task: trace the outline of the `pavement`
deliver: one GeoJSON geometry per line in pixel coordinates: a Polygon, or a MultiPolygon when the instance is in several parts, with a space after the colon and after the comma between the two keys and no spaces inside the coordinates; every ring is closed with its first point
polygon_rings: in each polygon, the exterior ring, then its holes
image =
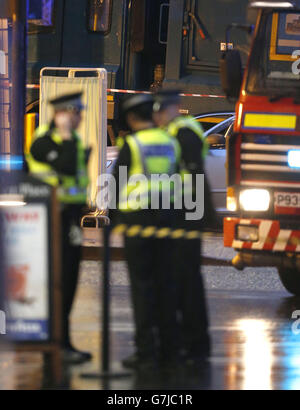
{"type": "MultiPolygon", "coordinates": [[[[280,282],[276,269],[270,268],[248,268],[241,272],[230,266],[230,261],[235,252],[223,247],[222,235],[216,234],[206,234],[203,243],[204,265],[202,269],[206,286],[213,350],[208,364],[187,374],[181,373],[168,379],[138,380],[133,376],[110,380],[82,378],[82,374],[99,371],[101,364],[101,262],[93,261],[82,261],[80,282],[72,315],[72,336],[75,346],[80,349],[91,351],[94,356],[93,362],[64,368],[64,381],[60,388],[97,390],[102,389],[192,389],[300,389],[300,324],[296,321],[300,307],[300,299],[293,297],[286,292],[280,282]]],[[[111,367],[114,371],[120,371],[120,360],[134,351],[133,336],[134,332],[126,265],[124,261],[111,262],[110,288],[111,292],[111,325],[110,329],[111,367]]],[[[1,352],[0,357],[0,389],[29,389],[52,388],[47,379],[41,355],[37,353],[13,353],[1,352]]]]}

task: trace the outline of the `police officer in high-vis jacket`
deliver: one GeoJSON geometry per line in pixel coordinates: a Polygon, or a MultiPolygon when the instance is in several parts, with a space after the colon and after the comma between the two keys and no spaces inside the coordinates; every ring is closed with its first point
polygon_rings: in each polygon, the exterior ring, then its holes
{"type": "Polygon", "coordinates": [[[62,342],[64,361],[70,363],[79,363],[91,359],[91,354],[76,350],[71,344],[69,319],[78,280],[81,239],[80,222],[82,210],[86,203],[87,195],[87,189],[89,182],[87,171],[88,158],[90,150],[84,148],[81,139],[76,131],[81,121],[81,114],[83,107],[81,100],[81,93],[73,93],[56,98],[50,102],[54,109],[54,118],[50,124],[38,128],[34,136],[34,140],[27,158],[29,170],[32,175],[57,188],[57,194],[61,209],[62,253],[62,299],[63,310],[62,314],[63,334],[62,342]]]}
{"type": "MultiPolygon", "coordinates": [[[[175,241],[176,247],[174,262],[177,275],[177,288],[179,292],[179,310],[183,334],[182,344],[184,353],[188,363],[200,363],[210,354],[210,339],[208,331],[208,320],[203,282],[200,270],[201,266],[201,242],[199,238],[192,240],[181,240],[175,241]]],[[[174,90],[161,90],[155,97],[154,112],[153,117],[157,125],[164,129],[179,142],[182,154],[181,161],[181,175],[188,174],[191,178],[192,183],[184,186],[185,195],[191,195],[193,200],[196,200],[195,191],[197,189],[196,182],[197,175],[204,174],[204,160],[208,150],[208,146],[204,137],[201,125],[192,117],[179,115],[180,101],[179,91],[174,90]]],[[[202,230],[205,224],[215,224],[215,213],[207,180],[204,177],[204,220],[186,220],[186,209],[177,210],[177,225],[187,230],[202,230]]]]}
{"type": "Polygon", "coordinates": [[[151,178],[154,174],[158,175],[165,174],[170,176],[178,171],[180,152],[179,144],[164,131],[154,126],[152,118],[153,98],[149,95],[135,95],[123,101],[122,107],[122,115],[131,132],[122,140],[119,155],[113,173],[116,180],[117,191],[120,184],[120,194],[117,199],[119,221],[133,228],[125,238],[125,253],[128,266],[136,333],[135,338],[136,354],[132,359],[131,365],[141,372],[150,372],[162,364],[167,366],[176,360],[177,355],[176,302],[176,291],[172,268],[173,248],[174,244],[172,240],[167,238],[159,239],[153,234],[153,230],[162,227],[171,227],[173,223],[172,196],[172,188],[168,181],[159,184],[151,178]],[[170,206],[162,210],[161,199],[169,189],[170,195],[170,206]],[[136,225],[150,228],[142,235],[135,235],[139,229],[133,229],[136,225]],[[161,202],[151,210],[151,193],[161,202]],[[132,180],[142,175],[145,179],[135,184],[132,180]]]}

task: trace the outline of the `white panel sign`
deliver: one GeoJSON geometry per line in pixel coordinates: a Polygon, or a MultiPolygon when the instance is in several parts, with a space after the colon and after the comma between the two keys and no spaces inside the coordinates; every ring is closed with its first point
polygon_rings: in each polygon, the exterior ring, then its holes
{"type": "Polygon", "coordinates": [[[47,220],[47,209],[45,205],[41,204],[32,204],[21,207],[8,208],[4,213],[4,241],[6,248],[6,267],[8,282],[7,286],[8,294],[8,305],[6,309],[7,317],[7,332],[10,337],[15,340],[35,340],[40,341],[49,339],[49,311],[48,288],[48,243],[47,220]]]}
{"type": "Polygon", "coordinates": [[[86,108],[83,112],[83,118],[80,127],[78,131],[83,140],[84,146],[92,148],[89,164],[90,188],[89,202],[91,206],[97,206],[96,200],[99,188],[98,185],[98,176],[106,172],[107,129],[107,73],[105,69],[101,68],[50,67],[46,67],[41,70],[40,105],[39,115],[40,125],[48,124],[53,119],[53,112],[48,100],[67,94],[78,92],[83,92],[82,101],[86,108]],[[85,77],[85,71],[88,75],[85,77]],[[90,75],[92,71],[94,76],[90,75]]]}

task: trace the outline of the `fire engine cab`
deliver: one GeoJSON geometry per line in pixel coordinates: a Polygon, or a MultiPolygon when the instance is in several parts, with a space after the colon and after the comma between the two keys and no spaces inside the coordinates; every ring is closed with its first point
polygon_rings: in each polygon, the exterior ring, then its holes
{"type": "MultiPolygon", "coordinates": [[[[224,53],[221,60],[221,77],[223,88],[229,98],[237,99],[234,131],[227,141],[227,209],[237,212],[237,217],[224,218],[224,245],[239,251],[233,260],[233,265],[239,269],[249,266],[277,266],[283,286],[294,295],[300,295],[300,1],[252,1],[250,7],[258,13],[248,60],[244,73],[239,52],[228,48],[224,53]]],[[[230,43],[230,29],[238,25],[233,25],[227,29],[227,43],[230,43]]],[[[243,29],[251,30],[251,27],[243,26],[243,29]]]]}

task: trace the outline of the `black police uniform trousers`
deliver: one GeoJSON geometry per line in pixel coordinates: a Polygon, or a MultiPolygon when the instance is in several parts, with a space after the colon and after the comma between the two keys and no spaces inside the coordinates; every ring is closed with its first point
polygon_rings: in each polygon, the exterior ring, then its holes
{"type": "MultiPolygon", "coordinates": [[[[178,291],[178,307],[180,323],[181,323],[182,336],[181,340],[182,346],[188,355],[196,357],[201,357],[209,355],[210,349],[210,339],[208,331],[208,319],[204,286],[201,271],[201,240],[197,239],[189,240],[179,239],[174,241],[175,245],[174,260],[174,269],[177,283],[176,288],[178,291]]],[[[198,221],[185,221],[185,210],[177,210],[176,227],[188,230],[195,230],[200,229],[198,221]]]]}
{"type": "Polygon", "coordinates": [[[78,281],[80,260],[81,258],[81,244],[79,243],[80,237],[75,238],[73,230],[75,226],[79,232],[80,225],[80,221],[82,214],[82,205],[71,204],[73,205],[62,205],[61,217],[62,233],[62,242],[61,246],[62,250],[62,311],[62,345],[66,348],[71,347],[70,334],[70,326],[69,322],[72,306],[76,291],[78,281]]]}
{"type": "MultiPolygon", "coordinates": [[[[168,362],[174,360],[177,352],[178,331],[176,317],[177,293],[173,270],[174,242],[169,239],[144,238],[138,237],[125,237],[125,253],[129,271],[132,301],[136,331],[135,339],[138,358],[143,362],[159,360],[168,362]]],[[[123,215],[122,221],[130,225],[154,226],[159,227],[169,227],[173,224],[174,212],[169,210],[142,210],[123,215]]]]}

